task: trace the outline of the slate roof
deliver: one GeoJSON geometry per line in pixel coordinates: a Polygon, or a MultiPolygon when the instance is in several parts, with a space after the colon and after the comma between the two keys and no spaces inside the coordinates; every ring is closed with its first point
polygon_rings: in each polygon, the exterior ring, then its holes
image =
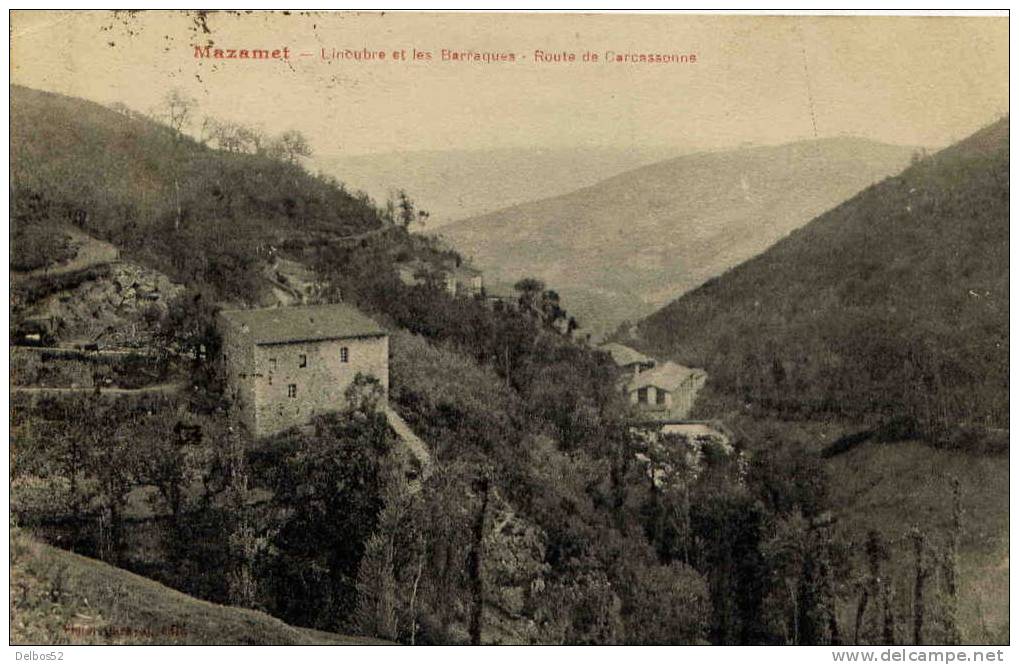
{"type": "Polygon", "coordinates": [[[599,349],[610,354],[614,362],[619,366],[624,366],[636,363],[654,363],[653,359],[627,346],[613,342],[600,345],[599,349]]]}
{"type": "Polygon", "coordinates": [[[648,386],[654,386],[670,392],[675,390],[688,380],[697,378],[706,374],[704,370],[686,367],[669,361],[655,368],[636,375],[628,384],[627,388],[629,392],[648,386]]]}
{"type": "Polygon", "coordinates": [[[352,306],[344,304],[301,306],[221,311],[220,316],[230,324],[239,329],[255,344],[272,344],[386,335],[385,331],[375,322],[352,306]]]}

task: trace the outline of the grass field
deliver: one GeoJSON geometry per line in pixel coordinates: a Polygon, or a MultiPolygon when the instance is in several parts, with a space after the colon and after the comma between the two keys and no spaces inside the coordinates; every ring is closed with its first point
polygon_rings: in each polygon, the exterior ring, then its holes
{"type": "Polygon", "coordinates": [[[11,643],[23,645],[86,644],[366,645],[383,643],[373,639],[341,635],[294,627],[260,612],[218,605],[195,599],[145,578],[88,558],[39,543],[18,529],[13,529],[11,539],[11,580],[10,585],[11,643]]]}

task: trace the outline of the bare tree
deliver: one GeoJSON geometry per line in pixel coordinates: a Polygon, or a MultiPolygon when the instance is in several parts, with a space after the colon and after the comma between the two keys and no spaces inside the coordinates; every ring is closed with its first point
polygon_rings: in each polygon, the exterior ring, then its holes
{"type": "Polygon", "coordinates": [[[270,156],[292,163],[296,163],[299,157],[310,157],[312,153],[310,144],[305,136],[299,130],[287,130],[273,140],[268,149],[270,156]]]}
{"type": "Polygon", "coordinates": [[[213,118],[207,118],[203,124],[203,133],[208,134],[208,140],[215,143],[216,147],[221,150],[228,152],[240,152],[242,149],[242,135],[241,126],[234,122],[218,120],[213,118]]]}
{"type": "Polygon", "coordinates": [[[159,114],[172,129],[179,133],[183,132],[189,127],[197,107],[197,101],[179,88],[173,88],[164,96],[159,114]]]}
{"type": "Polygon", "coordinates": [[[468,576],[470,581],[472,604],[470,615],[469,631],[471,644],[477,646],[482,643],[483,624],[484,590],[483,574],[484,562],[484,539],[486,514],[490,496],[490,480],[486,472],[476,482],[475,490],[480,497],[480,506],[473,523],[473,541],[468,564],[468,576]]]}
{"type": "Polygon", "coordinates": [[[216,138],[216,132],[218,131],[219,123],[216,119],[210,116],[205,116],[201,124],[199,131],[199,140],[203,145],[207,145],[216,138]]]}
{"type": "Polygon", "coordinates": [[[398,218],[403,227],[409,229],[411,223],[415,218],[415,205],[413,201],[405,190],[400,189],[397,194],[397,200],[398,218]]]}
{"type": "Polygon", "coordinates": [[[254,154],[263,154],[267,148],[267,144],[265,132],[261,128],[254,126],[239,125],[237,129],[237,138],[242,151],[254,154]]]}
{"type": "MultiPolygon", "coordinates": [[[[179,144],[185,130],[189,127],[197,109],[197,101],[179,88],[172,88],[163,98],[162,103],[152,115],[158,120],[163,121],[174,131],[174,142],[175,146],[179,144]]],[[[175,172],[173,181],[176,212],[174,223],[174,231],[179,231],[183,215],[180,190],[180,175],[177,169],[176,163],[179,159],[179,149],[175,147],[175,172]]]]}

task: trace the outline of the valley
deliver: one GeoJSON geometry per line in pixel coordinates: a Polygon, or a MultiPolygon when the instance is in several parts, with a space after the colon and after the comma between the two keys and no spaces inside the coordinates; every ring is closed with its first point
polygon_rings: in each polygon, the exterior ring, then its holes
{"type": "MultiPolygon", "coordinates": [[[[14,87],[13,221],[18,269],[13,271],[12,421],[12,520],[18,530],[18,638],[97,642],[126,624],[132,644],[162,638],[196,645],[214,638],[193,626],[213,620],[230,643],[581,644],[870,644],[953,641],[991,644],[1007,640],[1007,256],[1007,119],[933,156],[848,137],[687,156],[604,174],[591,185],[441,227],[441,238],[422,227],[413,193],[389,208],[280,156],[202,144],[149,119],[124,115],[82,100],[14,87]],[[308,416],[332,384],[315,385],[311,370],[325,356],[341,370],[366,347],[352,341],[325,353],[301,344],[383,338],[384,377],[352,379],[349,397],[308,416]],[[246,358],[224,330],[224,309],[275,350],[263,367],[227,370],[228,359],[246,358]],[[238,381],[258,381],[283,425],[262,431],[242,412],[238,381]],[[111,584],[154,607],[137,626],[101,591],[111,584]],[[42,618],[79,615],[85,621],[68,636],[42,618]],[[616,340],[615,355],[588,342],[584,331],[616,340]],[[914,603],[916,571],[929,585],[914,603]],[[81,597],[99,600],[85,613],[81,597]]],[[[609,155],[583,177],[632,159],[609,155]]]]}
{"type": "Polygon", "coordinates": [[[625,321],[635,322],[664,304],[755,255],[821,213],[908,164],[912,149],[851,138],[838,138],[770,147],[759,147],[682,156],[627,171],[569,194],[525,203],[444,226],[439,232],[487,273],[491,281],[512,284],[525,277],[534,277],[555,285],[585,331],[600,339],[625,321]]]}

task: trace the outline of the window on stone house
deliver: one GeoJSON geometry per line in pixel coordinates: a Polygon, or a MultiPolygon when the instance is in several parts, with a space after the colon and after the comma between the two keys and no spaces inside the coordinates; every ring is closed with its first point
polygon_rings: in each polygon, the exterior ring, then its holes
{"type": "Polygon", "coordinates": [[[299,367],[303,367],[302,368],[307,366],[307,355],[305,354],[300,354],[299,357],[299,367]]]}
{"type": "Polygon", "coordinates": [[[270,371],[275,371],[277,367],[277,359],[275,358],[269,358],[269,367],[270,371]]]}
{"type": "Polygon", "coordinates": [[[666,405],[666,395],[665,391],[658,390],[656,394],[656,401],[657,405],[666,405]]]}
{"type": "Polygon", "coordinates": [[[642,388],[638,389],[638,403],[643,404],[648,404],[648,390],[647,386],[642,388]]]}
{"type": "Polygon", "coordinates": [[[288,398],[296,398],[297,394],[297,388],[296,384],[288,384],[288,398]]]}
{"type": "Polygon", "coordinates": [[[342,347],[340,350],[340,361],[343,363],[349,363],[349,347],[342,347]]]}

